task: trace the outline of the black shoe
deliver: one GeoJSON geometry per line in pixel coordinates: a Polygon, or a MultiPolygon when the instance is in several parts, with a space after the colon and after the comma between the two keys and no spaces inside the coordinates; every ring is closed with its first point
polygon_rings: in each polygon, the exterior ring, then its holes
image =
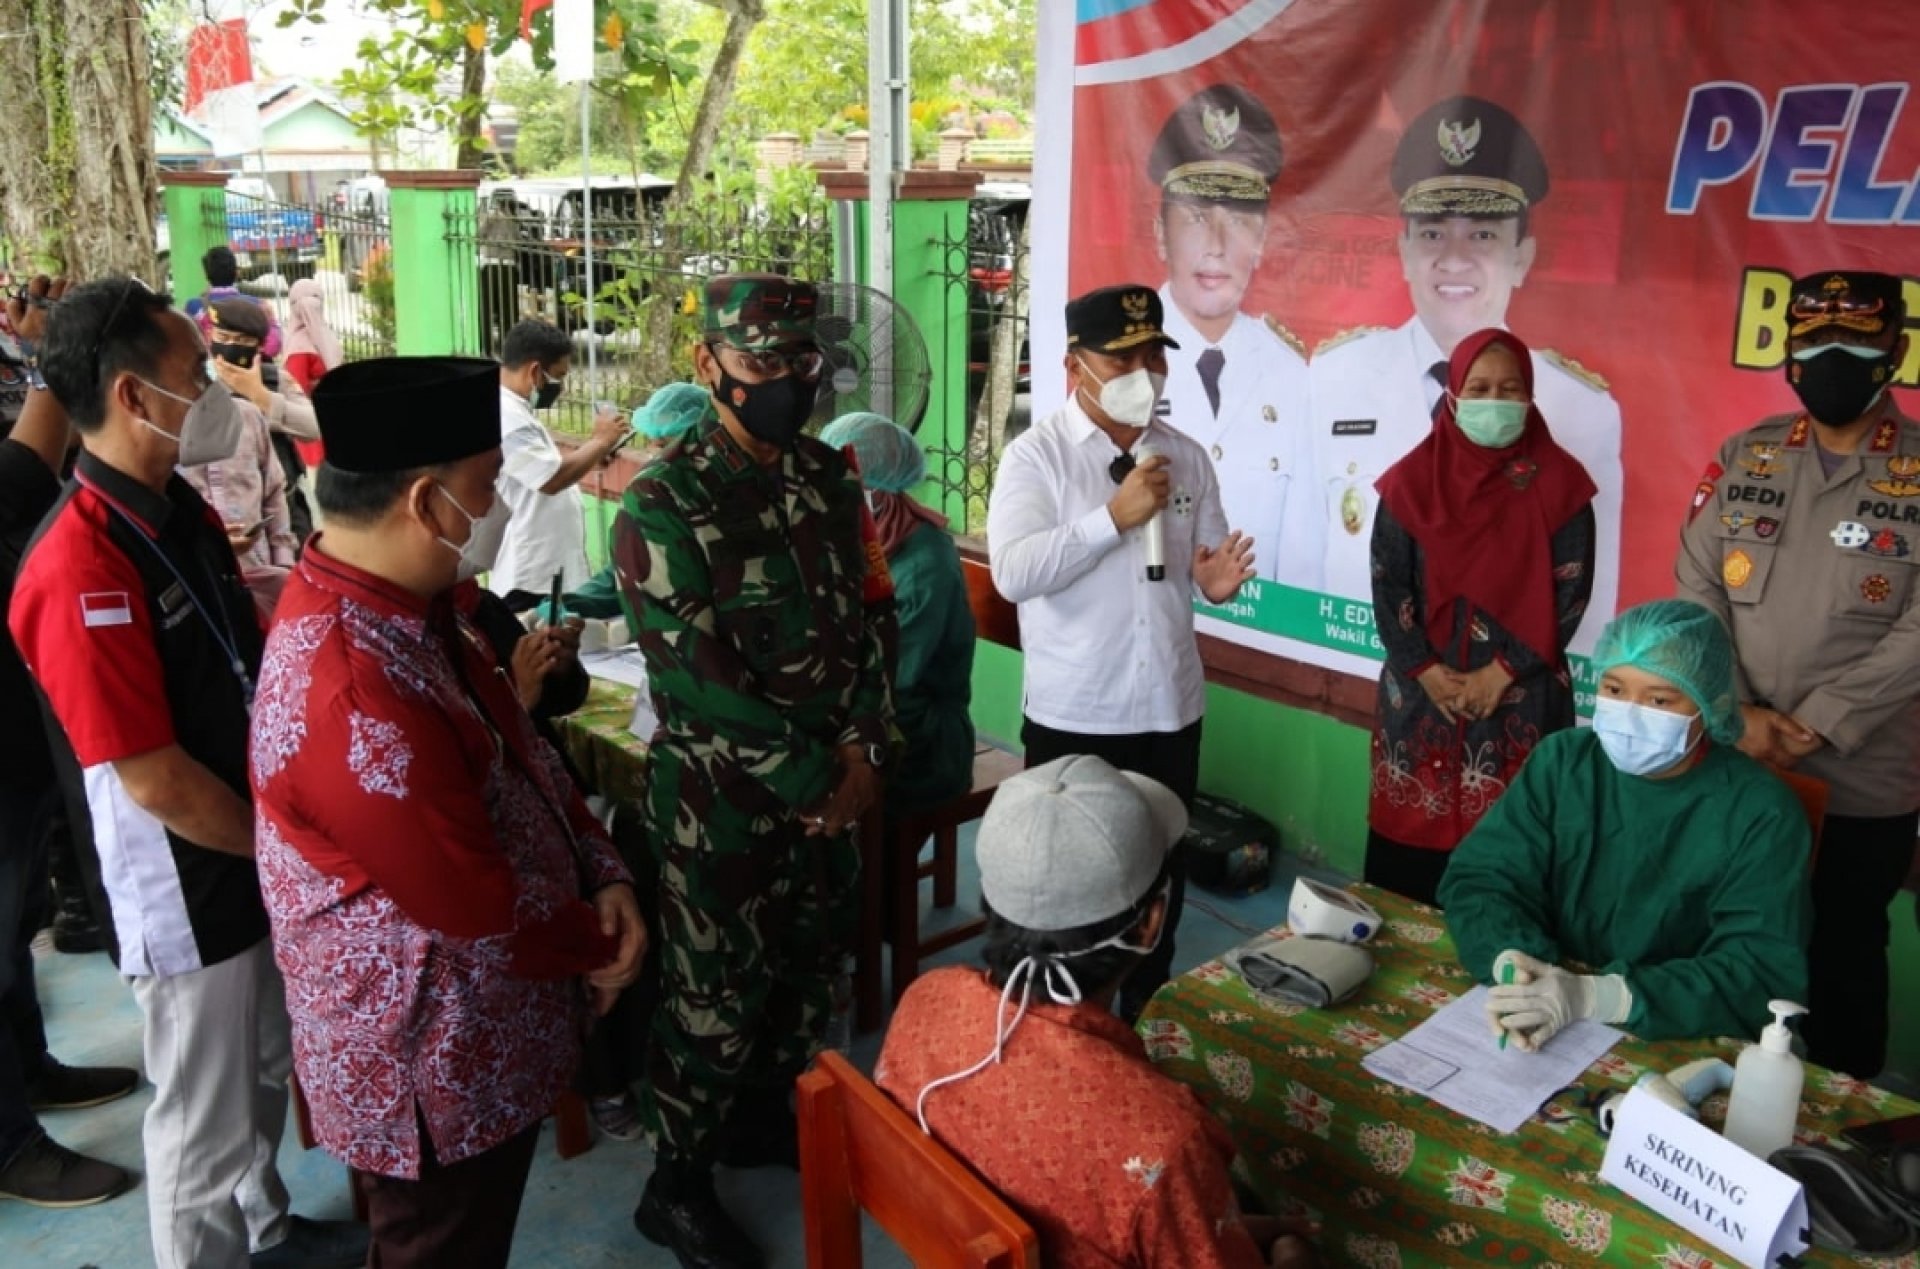
{"type": "Polygon", "coordinates": [[[709,1171],[691,1169],[662,1160],[657,1166],[633,1215],[637,1231],[650,1241],[672,1251],[683,1269],[764,1269],[764,1257],[716,1198],[709,1171]]]}
{"type": "Polygon", "coordinates": [[[129,1068],[107,1067],[67,1067],[49,1056],[44,1058],[40,1074],[29,1082],[27,1091],[31,1108],[36,1111],[76,1109],[100,1105],[130,1095],[139,1084],[138,1072],[129,1068]]]}
{"type": "Polygon", "coordinates": [[[75,1208],[101,1203],[125,1191],[133,1182],[132,1174],[116,1165],[84,1156],[58,1144],[42,1132],[22,1146],[0,1171],[0,1198],[12,1198],[45,1208],[75,1208]]]}
{"type": "Polygon", "coordinates": [[[319,1221],[295,1215],[290,1217],[290,1232],[282,1242],[250,1255],[251,1269],[360,1269],[366,1262],[370,1236],[366,1226],[349,1221],[319,1221]]]}
{"type": "Polygon", "coordinates": [[[85,954],[103,951],[106,946],[105,938],[98,924],[88,915],[64,909],[56,915],[52,925],[52,941],[55,951],[66,954],[85,954]]]}

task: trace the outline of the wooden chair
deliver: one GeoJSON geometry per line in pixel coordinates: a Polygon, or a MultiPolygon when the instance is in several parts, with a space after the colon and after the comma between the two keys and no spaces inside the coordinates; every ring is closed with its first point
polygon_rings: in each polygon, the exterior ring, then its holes
{"type": "Polygon", "coordinates": [[[808,1269],[860,1269],[862,1263],[860,1210],[865,1209],[921,1269],[1038,1269],[1038,1237],[1025,1221],[967,1167],[919,1127],[911,1117],[839,1055],[828,1051],[798,1081],[798,1114],[806,1252],[808,1269]]]}
{"type": "Polygon", "coordinates": [[[1768,770],[1791,790],[1799,800],[1808,820],[1811,836],[1809,871],[1817,860],[1821,839],[1821,832],[1829,797],[1829,786],[1826,781],[1789,769],[1779,767],[1768,763],[1768,770]]]}
{"type": "MultiPolygon", "coordinates": [[[[973,919],[922,939],[919,929],[918,887],[923,878],[933,880],[933,905],[939,909],[951,908],[957,900],[957,839],[960,826],[982,817],[999,783],[1023,768],[1019,757],[983,744],[975,753],[972,782],[968,792],[937,807],[891,824],[879,825],[878,849],[863,849],[863,921],[855,974],[855,1025],[861,1033],[880,1025],[882,1008],[879,943],[882,938],[891,946],[891,997],[896,1002],[919,972],[920,960],[977,936],[985,927],[984,919],[973,919]],[[935,845],[931,861],[921,863],[921,851],[930,837],[935,845]]],[[[962,566],[978,639],[1019,648],[1018,610],[994,589],[987,563],[963,553],[962,566]]],[[[876,829],[871,819],[862,826],[863,844],[876,829]]]]}

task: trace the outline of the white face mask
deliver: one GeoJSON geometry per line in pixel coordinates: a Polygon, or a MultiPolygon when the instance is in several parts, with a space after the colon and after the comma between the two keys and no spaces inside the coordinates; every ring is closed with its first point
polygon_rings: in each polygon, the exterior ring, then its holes
{"type": "Polygon", "coordinates": [[[1099,391],[1089,397],[1117,424],[1144,429],[1150,423],[1164,387],[1166,376],[1142,367],[1103,382],[1082,359],[1080,363],[1083,372],[1099,386],[1099,391]]]}
{"type": "Polygon", "coordinates": [[[469,522],[470,532],[465,544],[457,544],[444,537],[437,537],[438,541],[460,557],[456,572],[457,581],[465,581],[490,570],[496,562],[510,518],[510,510],[504,500],[496,495],[490,508],[484,515],[474,517],[443,486],[436,482],[435,487],[469,522]]]}
{"type": "Polygon", "coordinates": [[[188,407],[178,436],[142,417],[138,420],[149,430],[179,446],[178,466],[189,467],[226,460],[237,451],[243,427],[243,417],[230,391],[221,382],[210,383],[197,398],[183,397],[142,378],[142,383],[154,391],[188,407]]]}
{"type": "Polygon", "coordinates": [[[1699,740],[1689,740],[1689,731],[1699,714],[1677,714],[1615,698],[1597,697],[1591,726],[1608,758],[1625,774],[1640,776],[1656,775],[1678,764],[1690,754],[1699,740]]]}

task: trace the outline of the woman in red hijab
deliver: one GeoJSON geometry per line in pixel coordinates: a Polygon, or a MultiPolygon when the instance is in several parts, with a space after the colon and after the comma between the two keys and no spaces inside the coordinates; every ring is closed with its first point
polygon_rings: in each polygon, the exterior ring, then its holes
{"type": "Polygon", "coordinates": [[[1574,696],[1565,653],[1590,596],[1595,549],[1594,484],[1581,464],[1558,446],[1533,402],[1532,358],[1525,344],[1509,332],[1489,328],[1466,338],[1454,350],[1431,434],[1377,481],[1381,501],[1371,545],[1375,622],[1386,651],[1373,740],[1366,880],[1432,905],[1451,852],[1499,796],[1542,735],[1574,725],[1574,696]]]}

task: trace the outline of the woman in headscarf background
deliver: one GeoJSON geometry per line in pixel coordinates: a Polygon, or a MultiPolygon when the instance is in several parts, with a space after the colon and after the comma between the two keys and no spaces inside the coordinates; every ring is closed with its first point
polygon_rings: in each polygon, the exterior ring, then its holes
{"type": "Polygon", "coordinates": [[[1365,880],[1429,904],[1434,903],[1450,854],[1505,789],[1541,737],[1574,724],[1574,695],[1565,653],[1591,593],[1595,545],[1594,484],[1580,463],[1558,446],[1533,401],[1532,357],[1525,344],[1508,332],[1490,329],[1473,334],[1454,348],[1431,434],[1377,481],[1381,501],[1371,546],[1375,626],[1385,649],[1373,742],[1365,880]]]}
{"type": "Polygon", "coordinates": [[[906,741],[905,754],[888,780],[886,807],[889,818],[926,809],[964,793],[971,787],[975,735],[969,712],[975,629],[959,558],[944,515],[916,501],[906,491],[926,480],[924,451],[911,433],[877,413],[851,413],[835,419],[820,433],[822,442],[840,450],[852,446],[893,583],[899,628],[899,652],[893,692],[897,723],[906,741]]]}
{"type": "Polygon", "coordinates": [[[1462,966],[1493,987],[1487,1002],[1492,1026],[1529,1051],[1579,1017],[1621,1026],[1647,1040],[1759,1034],[1772,998],[1806,999],[1810,831],[1799,799],[1776,776],[1734,747],[1743,733],[1730,637],[1715,615],[1688,600],[1661,600],[1632,608],[1605,628],[1594,654],[1600,681],[1592,728],[1561,731],[1542,740],[1510,788],[1454,854],[1440,893],[1462,966]],[[1506,964],[1514,968],[1511,984],[1501,984],[1506,964]]]}
{"type": "MultiPolygon", "coordinates": [[[[310,277],[294,282],[288,293],[289,310],[281,353],[281,367],[309,397],[322,376],[345,360],[341,346],[325,315],[323,294],[320,284],[310,277]]],[[[310,469],[316,469],[324,456],[324,448],[318,440],[295,440],[295,447],[303,463],[310,469]]]]}

